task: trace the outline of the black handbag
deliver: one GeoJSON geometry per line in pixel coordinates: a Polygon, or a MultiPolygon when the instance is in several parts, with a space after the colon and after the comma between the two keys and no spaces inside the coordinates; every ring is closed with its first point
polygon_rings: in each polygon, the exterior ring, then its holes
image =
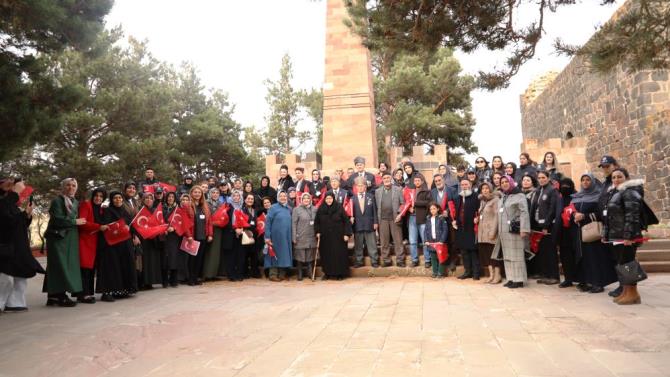
{"type": "Polygon", "coordinates": [[[507,223],[509,223],[509,233],[514,234],[520,234],[520,220],[511,220],[507,223]]]}
{"type": "Polygon", "coordinates": [[[619,280],[622,285],[633,285],[648,278],[647,275],[637,260],[632,261],[621,265],[616,265],[615,267],[619,280]]]}

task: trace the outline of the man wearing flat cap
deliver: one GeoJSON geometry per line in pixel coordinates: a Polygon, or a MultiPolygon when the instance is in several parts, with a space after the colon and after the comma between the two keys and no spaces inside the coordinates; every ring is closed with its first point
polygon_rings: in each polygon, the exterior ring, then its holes
{"type": "Polygon", "coordinates": [[[351,195],[354,195],[355,181],[359,177],[365,181],[367,187],[367,191],[373,193],[376,188],[375,182],[375,178],[373,174],[365,171],[365,158],[359,156],[354,159],[355,169],[355,173],[348,177],[347,183],[347,187],[350,191],[351,195]]]}

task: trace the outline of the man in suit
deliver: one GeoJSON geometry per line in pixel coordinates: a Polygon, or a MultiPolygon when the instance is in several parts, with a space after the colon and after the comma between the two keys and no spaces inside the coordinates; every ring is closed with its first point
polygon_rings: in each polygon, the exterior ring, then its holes
{"type": "Polygon", "coordinates": [[[333,177],[330,181],[331,190],[329,191],[334,194],[335,198],[338,202],[340,205],[344,205],[344,203],[347,197],[348,193],[348,191],[340,186],[341,181],[339,177],[333,177]]]}
{"type": "Polygon", "coordinates": [[[392,265],[390,255],[390,240],[393,239],[394,248],[396,257],[396,263],[398,267],[405,267],[405,257],[404,246],[402,240],[402,230],[401,226],[402,218],[399,213],[404,201],[403,195],[400,187],[393,185],[392,175],[386,171],[382,176],[382,186],[377,189],[375,193],[375,197],[377,212],[377,219],[380,238],[382,261],[382,267],[386,267],[392,265]]]}
{"type": "Polygon", "coordinates": [[[359,156],[354,159],[355,168],[355,172],[348,177],[347,187],[350,188],[352,196],[354,194],[355,180],[359,178],[363,179],[366,185],[366,189],[374,195],[374,191],[376,188],[375,182],[375,178],[373,174],[365,171],[365,159],[359,156]]]}
{"type": "MultiPolygon", "coordinates": [[[[453,187],[448,187],[442,174],[435,174],[433,178],[433,183],[435,186],[431,191],[432,200],[439,205],[442,210],[441,216],[445,221],[448,227],[452,226],[451,210],[448,202],[452,201],[452,206],[455,201],[458,201],[457,192],[453,187]]],[[[447,242],[449,251],[448,264],[449,272],[453,274],[457,265],[455,265],[458,255],[453,247],[455,236],[455,229],[449,229],[447,242]]]]}
{"type": "Polygon", "coordinates": [[[360,177],[355,180],[357,194],[353,196],[353,216],[352,220],[354,225],[355,238],[355,254],[356,260],[353,268],[358,268],[363,266],[364,259],[363,248],[367,246],[369,256],[373,267],[379,267],[378,261],[375,232],[378,227],[374,197],[370,192],[366,192],[367,184],[364,178],[360,177]]]}

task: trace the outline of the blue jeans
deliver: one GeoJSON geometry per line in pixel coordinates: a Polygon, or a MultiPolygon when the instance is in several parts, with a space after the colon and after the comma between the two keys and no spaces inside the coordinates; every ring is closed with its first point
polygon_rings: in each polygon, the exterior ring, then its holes
{"type": "MultiPolygon", "coordinates": [[[[408,222],[409,240],[410,251],[411,257],[413,262],[419,262],[419,257],[417,251],[417,246],[420,237],[421,243],[425,242],[424,237],[425,224],[417,225],[416,222],[416,215],[411,215],[408,222]]],[[[426,262],[430,261],[430,255],[427,247],[423,247],[423,251],[424,257],[426,262]]]]}

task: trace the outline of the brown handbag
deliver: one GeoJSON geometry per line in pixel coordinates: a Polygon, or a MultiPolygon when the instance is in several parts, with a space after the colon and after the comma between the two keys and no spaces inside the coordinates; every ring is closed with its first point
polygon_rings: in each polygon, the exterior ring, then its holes
{"type": "Polygon", "coordinates": [[[602,239],[602,222],[596,221],[596,217],[593,213],[589,215],[590,219],[593,221],[581,227],[581,234],[582,242],[593,242],[602,239]]]}

